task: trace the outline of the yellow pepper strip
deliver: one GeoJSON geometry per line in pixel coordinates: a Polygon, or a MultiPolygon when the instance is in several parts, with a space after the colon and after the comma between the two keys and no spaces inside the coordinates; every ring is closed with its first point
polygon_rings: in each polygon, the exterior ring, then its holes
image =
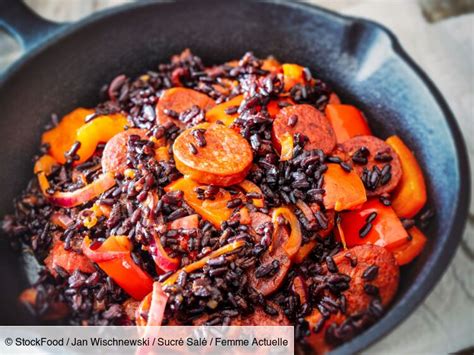
{"type": "Polygon", "coordinates": [[[281,228],[277,221],[279,216],[283,216],[290,224],[291,232],[288,240],[284,243],[283,247],[286,252],[290,258],[294,257],[297,253],[300,248],[302,241],[302,235],[299,221],[292,211],[287,207],[279,207],[274,210],[272,216],[272,221],[274,225],[274,242],[279,228],[281,228]]]}
{"type": "Polygon", "coordinates": [[[285,133],[282,138],[281,143],[281,148],[280,161],[287,161],[293,158],[293,152],[294,144],[293,137],[290,133],[285,133]]]}
{"type": "Polygon", "coordinates": [[[170,285],[175,283],[177,279],[179,274],[183,271],[187,273],[190,273],[196,270],[203,268],[209,260],[216,258],[220,256],[234,251],[242,247],[246,242],[242,240],[237,240],[218,249],[212,252],[205,257],[195,262],[185,266],[173,274],[162,283],[163,287],[164,286],[170,285]]]}
{"type": "Polygon", "coordinates": [[[263,194],[260,188],[249,180],[245,180],[238,184],[246,193],[254,192],[259,194],[263,197],[259,198],[255,198],[251,199],[252,203],[257,207],[259,208],[263,208],[264,206],[264,201],[263,194]]]}

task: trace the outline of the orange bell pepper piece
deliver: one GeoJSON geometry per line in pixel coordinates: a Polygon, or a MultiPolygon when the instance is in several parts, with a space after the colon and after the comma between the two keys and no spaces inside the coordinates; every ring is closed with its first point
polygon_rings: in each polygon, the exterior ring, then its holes
{"type": "Polygon", "coordinates": [[[426,185],[424,179],[423,173],[414,155],[410,150],[398,136],[391,136],[386,141],[399,156],[403,172],[401,180],[392,195],[392,207],[399,217],[408,218],[412,218],[422,209],[426,202],[427,198],[426,185]]]}
{"type": "Polygon", "coordinates": [[[262,63],[261,69],[269,71],[275,73],[281,72],[282,71],[282,67],[280,62],[276,59],[275,58],[270,56],[263,60],[263,65],[262,63]]]}
{"type": "Polygon", "coordinates": [[[227,254],[236,250],[242,247],[246,242],[242,240],[237,240],[222,247],[212,252],[205,257],[197,261],[187,265],[173,274],[162,283],[163,286],[170,285],[175,283],[178,277],[180,272],[185,271],[186,273],[190,273],[197,270],[202,268],[206,265],[209,260],[216,258],[222,255],[227,254]]]}
{"type": "Polygon", "coordinates": [[[76,140],[76,132],[81,126],[85,124],[85,118],[95,112],[93,109],[78,108],[63,117],[57,126],[46,132],[42,136],[42,144],[47,143],[51,146],[49,152],[54,159],[63,165],[66,161],[64,153],[68,151],[76,140]]]}
{"type": "Polygon", "coordinates": [[[42,172],[46,175],[50,175],[54,166],[59,165],[58,163],[52,156],[48,155],[43,155],[35,162],[34,169],[34,174],[38,174],[42,172]]]}
{"type": "Polygon", "coordinates": [[[350,105],[334,104],[327,104],[325,111],[326,115],[332,126],[336,135],[337,143],[341,143],[353,137],[360,135],[373,135],[365,119],[360,111],[355,107],[350,105]]]}
{"type": "Polygon", "coordinates": [[[302,234],[300,224],[298,219],[292,211],[287,207],[279,207],[274,210],[272,214],[272,221],[274,225],[274,239],[278,234],[278,228],[281,228],[278,223],[278,217],[281,216],[285,218],[288,222],[291,230],[290,235],[287,241],[283,244],[283,248],[290,258],[293,258],[297,253],[300,248],[302,241],[302,234]]]}
{"type": "Polygon", "coordinates": [[[287,161],[292,159],[293,158],[293,154],[294,144],[293,135],[287,132],[286,132],[283,136],[280,142],[281,146],[280,161],[287,161]]]}
{"type": "Polygon", "coordinates": [[[184,199],[199,215],[213,224],[216,228],[220,229],[221,223],[229,219],[231,215],[232,210],[226,207],[227,203],[233,198],[228,191],[221,189],[214,200],[200,200],[195,190],[196,188],[204,186],[189,178],[183,177],[165,187],[165,192],[176,191],[182,191],[184,194],[184,199]]]}
{"type": "Polygon", "coordinates": [[[316,240],[312,240],[307,243],[301,246],[298,251],[293,258],[293,261],[297,264],[298,264],[302,263],[315,247],[317,245],[317,241],[316,240]]]}
{"type": "Polygon", "coordinates": [[[155,150],[155,159],[158,161],[168,161],[170,160],[169,147],[167,146],[163,146],[158,148],[155,150]]]}
{"type": "Polygon", "coordinates": [[[280,112],[281,108],[279,103],[281,102],[285,102],[291,104],[295,104],[293,100],[289,97],[286,97],[282,96],[277,99],[271,100],[267,105],[267,111],[270,117],[274,118],[280,112]]]}
{"type": "Polygon", "coordinates": [[[365,202],[367,199],[365,188],[360,178],[354,171],[348,172],[341,168],[339,164],[327,164],[328,169],[324,174],[324,180],[323,189],[325,189],[325,194],[323,198],[323,202],[326,209],[333,209],[338,212],[341,211],[356,208],[365,202]]]}
{"type": "Polygon", "coordinates": [[[209,110],[206,114],[206,121],[213,123],[219,120],[223,122],[227,127],[231,126],[234,121],[238,116],[238,113],[229,114],[225,112],[228,108],[236,106],[239,107],[243,99],[243,95],[238,95],[230,100],[215,106],[209,110]]]}
{"type": "Polygon", "coordinates": [[[293,64],[286,63],[282,65],[284,80],[284,90],[286,91],[290,91],[292,87],[296,85],[297,84],[303,84],[305,83],[304,76],[304,67],[300,66],[301,65],[293,64]]]}
{"type": "Polygon", "coordinates": [[[400,220],[392,208],[384,205],[377,199],[372,199],[368,201],[357,210],[340,213],[341,221],[341,230],[348,248],[364,244],[372,244],[384,247],[390,250],[392,250],[406,243],[408,235],[400,220]],[[371,227],[367,227],[369,220],[369,216],[372,216],[371,227]]]}
{"type": "Polygon", "coordinates": [[[244,207],[239,210],[240,218],[240,223],[244,225],[250,225],[252,221],[250,215],[249,211],[247,207],[244,207]]]}
{"type": "Polygon", "coordinates": [[[409,263],[421,253],[427,241],[426,237],[418,228],[414,226],[408,230],[410,237],[408,242],[397,248],[392,251],[399,265],[404,265],[409,263]]]}
{"type": "Polygon", "coordinates": [[[141,300],[153,290],[153,279],[134,262],[131,256],[132,245],[129,239],[125,236],[110,236],[96,249],[91,249],[91,241],[88,237],[84,238],[82,249],[85,255],[91,260],[97,263],[101,269],[117,283],[128,294],[137,300],[141,300]]]}
{"type": "Polygon", "coordinates": [[[120,114],[100,116],[80,127],[77,131],[75,140],[81,143],[79,150],[77,152],[80,158],[77,162],[78,164],[84,162],[93,155],[98,144],[106,142],[118,133],[123,131],[128,123],[126,117],[120,114]]]}
{"type": "Polygon", "coordinates": [[[240,187],[247,193],[251,193],[251,192],[260,194],[262,196],[261,198],[257,198],[251,199],[253,204],[257,207],[259,208],[263,208],[264,206],[264,199],[263,194],[260,188],[249,180],[245,180],[238,184],[239,188],[240,187]]]}

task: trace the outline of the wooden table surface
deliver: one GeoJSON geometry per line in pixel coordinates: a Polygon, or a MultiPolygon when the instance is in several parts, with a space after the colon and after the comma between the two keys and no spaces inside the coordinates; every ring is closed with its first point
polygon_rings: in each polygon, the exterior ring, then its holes
{"type": "MultiPolygon", "coordinates": [[[[435,24],[428,24],[422,15],[417,1],[403,0],[311,0],[312,3],[351,15],[369,18],[382,23],[393,31],[407,51],[435,82],[449,103],[466,137],[472,167],[474,160],[474,87],[474,15],[467,15],[442,21],[435,24]]],[[[453,261],[438,284],[430,295],[412,315],[388,336],[363,352],[382,354],[413,354],[417,353],[441,354],[453,352],[474,346],[474,203],[471,202],[468,224],[460,246],[453,261]]],[[[27,4],[44,17],[58,21],[75,21],[95,11],[128,2],[123,0],[26,0],[27,4]]],[[[21,55],[20,48],[13,39],[0,30],[0,71],[21,55]]]]}

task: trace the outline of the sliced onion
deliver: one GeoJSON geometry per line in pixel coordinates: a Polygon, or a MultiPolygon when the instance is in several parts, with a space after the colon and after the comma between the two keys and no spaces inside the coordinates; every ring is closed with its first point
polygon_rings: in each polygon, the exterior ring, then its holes
{"type": "MultiPolygon", "coordinates": [[[[116,183],[115,179],[112,173],[106,173],[101,175],[95,180],[89,184],[81,188],[71,192],[54,192],[51,196],[44,191],[43,192],[50,202],[56,205],[66,208],[74,207],[85,203],[100,195],[115,185],[116,183]]],[[[38,179],[40,179],[40,186],[44,185],[44,180],[39,177],[45,177],[42,172],[38,174],[38,179]]]]}
{"type": "Polygon", "coordinates": [[[168,295],[163,291],[162,286],[160,282],[154,282],[152,292],[145,297],[141,302],[139,306],[136,311],[136,322],[138,326],[160,326],[163,320],[165,310],[168,299],[168,295]],[[145,315],[147,315],[145,320],[145,315]]]}
{"type": "Polygon", "coordinates": [[[174,271],[179,267],[180,261],[178,258],[171,258],[164,249],[158,236],[155,235],[150,245],[150,252],[156,265],[165,272],[174,271]]]}
{"type": "Polygon", "coordinates": [[[160,326],[162,322],[168,298],[168,296],[162,289],[160,282],[154,282],[153,287],[150,309],[149,311],[147,325],[150,326],[160,326]]]}
{"type": "Polygon", "coordinates": [[[296,205],[302,212],[306,218],[310,223],[315,221],[315,217],[312,210],[311,209],[306,203],[299,199],[298,199],[296,203],[296,205]]]}

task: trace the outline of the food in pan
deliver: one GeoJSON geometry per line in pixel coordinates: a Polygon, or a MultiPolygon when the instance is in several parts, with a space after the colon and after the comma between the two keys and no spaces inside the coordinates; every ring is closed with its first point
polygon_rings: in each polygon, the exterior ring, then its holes
{"type": "Polygon", "coordinates": [[[102,102],[95,108],[77,108],[49,126],[42,136],[42,144],[34,165],[35,177],[15,203],[15,213],[4,218],[3,227],[14,245],[29,248],[42,266],[38,281],[19,296],[41,319],[69,324],[208,325],[294,325],[298,341],[322,353],[346,341],[378,321],[397,293],[400,266],[408,264],[421,253],[427,240],[420,228],[430,217],[430,211],[420,213],[428,200],[423,174],[414,155],[398,135],[384,140],[374,134],[360,109],[342,102],[326,83],[299,64],[281,64],[272,57],[262,60],[247,52],[242,59],[208,67],[188,50],[134,80],[120,74],[101,90],[102,102]]]}

